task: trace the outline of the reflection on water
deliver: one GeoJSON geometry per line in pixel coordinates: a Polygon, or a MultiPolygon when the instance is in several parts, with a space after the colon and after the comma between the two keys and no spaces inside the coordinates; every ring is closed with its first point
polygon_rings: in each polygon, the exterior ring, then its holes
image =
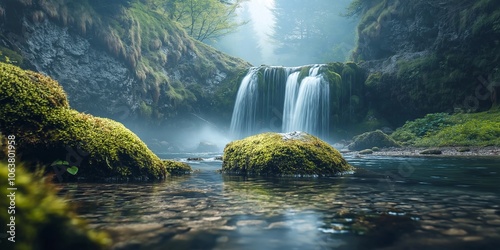
{"type": "MultiPolygon", "coordinates": [[[[222,176],[214,171],[222,166],[212,155],[206,155],[205,161],[188,163],[200,171],[186,177],[176,177],[160,183],[129,183],[115,184],[77,183],[63,185],[64,192],[70,194],[72,202],[78,204],[80,214],[91,222],[92,226],[109,231],[116,241],[115,249],[375,249],[420,249],[424,248],[445,249],[495,249],[500,242],[500,189],[499,182],[500,158],[386,158],[382,157],[346,158],[350,163],[359,168],[355,174],[331,178],[270,179],[252,177],[222,176]]],[[[179,159],[187,159],[190,155],[174,155],[179,159]]]]}

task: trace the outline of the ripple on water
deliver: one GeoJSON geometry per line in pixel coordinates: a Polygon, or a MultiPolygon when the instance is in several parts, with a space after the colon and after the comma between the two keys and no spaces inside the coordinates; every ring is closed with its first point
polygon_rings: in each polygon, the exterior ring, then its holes
{"type": "MultiPolygon", "coordinates": [[[[397,167],[384,169],[376,159],[371,157],[365,167],[369,169],[339,178],[281,178],[275,179],[230,177],[222,176],[212,171],[221,163],[200,161],[200,168],[207,169],[189,177],[173,178],[161,183],[117,184],[82,183],[64,186],[63,190],[73,196],[72,202],[80,204],[78,212],[94,227],[108,230],[116,241],[116,247],[147,249],[191,249],[201,244],[209,249],[278,249],[300,247],[304,249],[330,249],[334,246],[342,246],[348,249],[380,244],[400,248],[410,245],[426,247],[434,243],[445,248],[457,248],[456,240],[470,243],[457,247],[484,246],[483,242],[500,243],[500,203],[499,192],[480,189],[477,183],[448,183],[449,180],[462,180],[455,170],[449,174],[441,168],[438,175],[431,172],[440,167],[434,164],[432,168],[418,167],[412,175],[400,181],[379,180],[386,171],[398,173],[397,167]],[[383,170],[376,173],[375,168],[383,170]]],[[[481,180],[486,184],[492,175],[481,180]]],[[[364,159],[356,159],[357,164],[362,164],[364,159]]],[[[426,161],[419,160],[416,164],[422,164],[426,161]]],[[[447,167],[451,172],[456,167],[447,167]]]]}

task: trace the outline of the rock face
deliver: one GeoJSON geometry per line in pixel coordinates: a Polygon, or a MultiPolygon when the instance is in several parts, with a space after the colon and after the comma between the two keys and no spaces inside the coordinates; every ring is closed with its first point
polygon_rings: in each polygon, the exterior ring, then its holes
{"type": "Polygon", "coordinates": [[[73,108],[97,115],[115,116],[130,112],[138,107],[141,98],[133,93],[138,83],[125,63],[98,49],[90,44],[88,40],[78,35],[72,34],[66,29],[46,20],[42,23],[36,24],[27,22],[23,22],[25,29],[23,42],[19,44],[19,48],[27,61],[38,71],[50,76],[61,84],[66,92],[73,108]]]}
{"type": "Polygon", "coordinates": [[[224,100],[226,95],[232,96],[238,90],[230,85],[251,65],[243,61],[226,55],[187,36],[185,32],[165,15],[156,14],[145,1],[113,1],[103,5],[100,1],[63,2],[51,0],[43,1],[39,0],[29,1],[14,0],[0,3],[0,51],[4,48],[17,52],[23,59],[23,67],[46,74],[59,82],[67,93],[71,105],[77,110],[125,121],[149,121],[157,124],[167,120],[171,120],[189,112],[206,114],[229,119],[233,103],[224,100]]]}
{"type": "Polygon", "coordinates": [[[375,147],[379,148],[392,147],[400,147],[400,145],[386,134],[379,130],[375,130],[377,131],[367,132],[362,134],[354,137],[352,143],[347,147],[351,150],[360,150],[371,149],[375,147]]]}
{"type": "MultiPolygon", "coordinates": [[[[147,148],[147,147],[136,135],[119,123],[109,119],[96,117],[78,112],[70,108],[64,91],[57,82],[43,75],[30,71],[25,71],[13,65],[0,63],[0,128],[0,132],[7,135],[15,135],[18,154],[22,160],[37,162],[47,166],[56,161],[67,161],[69,166],[75,166],[79,168],[77,176],[90,179],[100,179],[112,177],[144,180],[165,178],[169,170],[187,169],[189,166],[176,165],[170,162],[163,162],[147,148]]],[[[56,173],[60,177],[72,178],[68,175],[60,176],[56,173]]]]}
{"type": "Polygon", "coordinates": [[[500,14],[500,2],[495,0],[473,1],[459,1],[447,0],[436,2],[424,0],[407,1],[393,0],[376,0],[374,1],[361,1],[364,8],[358,28],[358,42],[353,54],[354,61],[361,63],[362,67],[368,70],[370,74],[366,83],[367,97],[381,116],[396,124],[432,113],[443,112],[452,112],[457,109],[472,111],[489,109],[496,100],[494,93],[500,78],[498,71],[500,48],[499,43],[500,29],[497,21],[500,14]]]}
{"type": "Polygon", "coordinates": [[[251,136],[241,140],[231,142],[225,147],[224,152],[222,169],[222,173],[240,174],[244,175],[249,174],[274,176],[303,175],[309,175],[330,176],[353,169],[345,160],[338,151],[326,143],[315,137],[306,133],[301,132],[283,133],[267,133],[251,136]]]}

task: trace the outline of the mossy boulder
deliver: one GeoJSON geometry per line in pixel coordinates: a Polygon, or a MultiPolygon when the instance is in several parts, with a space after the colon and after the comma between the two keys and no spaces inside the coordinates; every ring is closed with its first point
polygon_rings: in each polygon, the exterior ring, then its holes
{"type": "Polygon", "coordinates": [[[187,163],[174,161],[172,160],[163,160],[163,162],[165,165],[168,172],[172,175],[181,175],[188,174],[192,172],[192,169],[187,163]]]}
{"type": "MultiPolygon", "coordinates": [[[[107,234],[88,229],[85,222],[78,218],[73,209],[63,199],[58,196],[56,187],[43,177],[27,173],[22,165],[16,163],[15,172],[15,186],[18,190],[12,191],[6,189],[12,187],[8,185],[9,169],[15,169],[10,167],[4,162],[0,162],[0,195],[3,197],[0,200],[0,207],[5,210],[0,213],[0,220],[5,228],[7,224],[15,224],[15,242],[11,242],[7,238],[11,237],[11,233],[7,232],[7,237],[1,239],[2,249],[62,249],[107,249],[111,242],[107,234]],[[8,214],[7,208],[11,205],[11,200],[9,196],[15,191],[15,214],[8,214]],[[14,223],[11,223],[11,216],[15,217],[14,223]]],[[[10,230],[10,225],[6,230],[10,230]]]]}
{"type": "Polygon", "coordinates": [[[349,150],[359,150],[370,149],[374,147],[382,148],[393,147],[400,147],[400,145],[386,134],[379,130],[368,132],[359,135],[354,137],[352,143],[348,146],[349,150]]]}
{"type": "Polygon", "coordinates": [[[311,135],[301,132],[293,132],[291,133],[265,133],[248,137],[241,140],[234,141],[226,145],[224,150],[222,170],[223,173],[277,176],[314,175],[325,176],[330,176],[353,169],[345,160],[339,152],[330,145],[311,135]]]}
{"type": "MultiPolygon", "coordinates": [[[[43,75],[30,71],[26,71],[12,65],[0,63],[0,127],[0,131],[5,135],[12,135],[16,136],[17,153],[23,160],[48,165],[57,160],[64,160],[79,168],[77,177],[97,179],[106,178],[126,178],[146,180],[151,179],[163,179],[168,173],[166,166],[136,135],[119,123],[109,119],[96,117],[88,114],[80,113],[70,108],[65,92],[57,82],[43,75]]],[[[67,174],[68,180],[76,177],[67,174]]]]}

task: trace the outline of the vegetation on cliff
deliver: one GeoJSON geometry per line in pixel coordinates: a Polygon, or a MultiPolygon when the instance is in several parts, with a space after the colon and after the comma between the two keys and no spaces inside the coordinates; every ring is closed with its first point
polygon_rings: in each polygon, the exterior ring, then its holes
{"type": "MultiPolygon", "coordinates": [[[[26,172],[25,168],[20,164],[16,164],[15,171],[15,183],[16,191],[8,191],[9,186],[7,180],[10,176],[9,168],[5,162],[0,162],[0,195],[3,197],[0,200],[0,207],[7,209],[0,214],[0,220],[6,224],[12,224],[10,216],[15,216],[13,229],[8,225],[7,230],[15,232],[15,242],[8,241],[6,238],[2,239],[2,248],[18,250],[35,249],[105,249],[111,244],[108,234],[88,229],[85,223],[75,214],[74,209],[67,204],[65,200],[57,196],[57,188],[39,173],[35,176],[26,172]],[[8,213],[9,203],[12,199],[8,197],[14,193],[15,203],[15,213],[8,213]]],[[[14,236],[7,232],[7,238],[14,236]]]]}
{"type": "Polygon", "coordinates": [[[390,0],[381,0],[371,1],[355,0],[351,6],[350,15],[361,14],[361,19],[357,29],[358,37],[357,44],[352,57],[370,71],[366,88],[370,106],[395,125],[401,124],[405,121],[421,117],[428,113],[445,112],[453,112],[455,108],[467,111],[485,111],[497,103],[498,82],[500,81],[500,71],[498,67],[500,49],[498,38],[500,34],[500,2],[493,0],[471,1],[456,1],[448,0],[437,3],[425,0],[410,1],[390,0]]]}
{"type": "Polygon", "coordinates": [[[99,118],[72,110],[69,106],[65,93],[57,82],[43,75],[30,71],[25,71],[15,66],[4,63],[0,63],[0,126],[0,130],[3,134],[15,136],[19,156],[24,160],[39,162],[45,165],[49,165],[56,160],[65,160],[80,168],[77,177],[97,178],[116,177],[120,178],[163,179],[168,173],[165,164],[155,155],[148,148],[138,137],[120,123],[104,118],[99,118]]]}
{"type": "Polygon", "coordinates": [[[302,132],[293,132],[284,134],[274,133],[264,133],[229,143],[224,150],[222,170],[223,173],[277,176],[315,175],[324,176],[330,176],[347,171],[353,168],[349,165],[338,151],[328,144],[313,136],[302,132]]]}
{"type": "Polygon", "coordinates": [[[397,129],[391,136],[394,139],[401,142],[406,145],[413,146],[421,146],[425,147],[440,146],[500,146],[500,109],[496,108],[488,111],[477,113],[459,113],[451,115],[444,113],[429,114],[422,118],[407,122],[403,127],[397,129]]]}
{"type": "MultiPolygon", "coordinates": [[[[22,35],[23,20],[36,24],[49,20],[68,28],[74,34],[78,34],[88,39],[95,47],[103,49],[126,64],[138,82],[133,88],[133,94],[143,101],[137,109],[141,118],[158,121],[173,117],[183,112],[196,112],[202,110],[216,114],[219,103],[210,106],[204,101],[205,97],[213,98],[219,84],[232,80],[250,65],[243,61],[226,55],[190,37],[162,8],[158,8],[156,1],[143,0],[107,1],[85,0],[80,1],[58,0],[16,0],[0,3],[0,26],[5,30],[22,35]]],[[[0,37],[3,41],[9,41],[7,37],[0,37]]]]}

